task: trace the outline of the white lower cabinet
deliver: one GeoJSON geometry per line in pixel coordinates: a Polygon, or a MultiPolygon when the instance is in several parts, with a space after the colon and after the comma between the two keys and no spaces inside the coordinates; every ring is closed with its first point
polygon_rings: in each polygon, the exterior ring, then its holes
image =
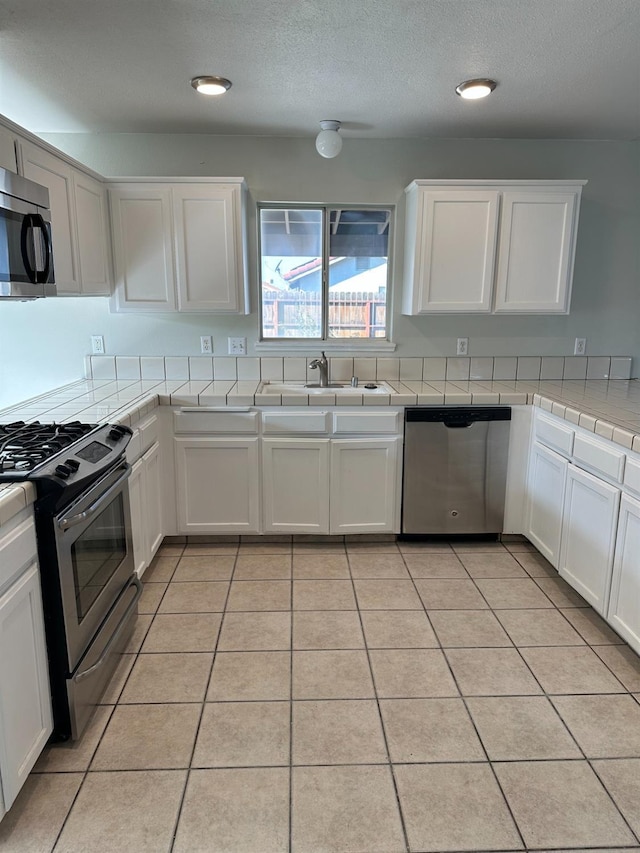
{"type": "Polygon", "coordinates": [[[305,534],[327,534],[329,530],[329,467],[330,439],[274,438],[262,440],[262,463],[263,477],[262,496],[264,528],[264,533],[293,532],[305,534]]]}
{"type": "Polygon", "coordinates": [[[136,574],[141,577],[148,564],[146,525],[144,518],[145,514],[143,500],[144,461],[139,459],[132,467],[128,483],[131,514],[132,537],[134,560],[136,574]]]}
{"type": "Polygon", "coordinates": [[[621,502],[610,597],[607,616],[609,622],[622,637],[627,640],[634,650],[640,655],[640,501],[623,494],[621,502]]]}
{"type": "Polygon", "coordinates": [[[611,581],[613,558],[620,497],[620,490],[571,464],[568,468],[562,527],[562,541],[559,567],[559,574],[564,578],[601,614],[606,615],[611,581]]]}
{"type": "Polygon", "coordinates": [[[551,450],[534,441],[531,451],[528,478],[528,496],[529,504],[526,536],[554,567],[558,568],[560,557],[560,547],[564,498],[568,464],[567,460],[551,450]]]}
{"type": "Polygon", "coordinates": [[[176,473],[178,531],[185,534],[259,533],[260,526],[259,438],[213,438],[192,436],[174,438],[176,473]]]}
{"type": "Polygon", "coordinates": [[[155,442],[133,466],[129,480],[129,494],[131,509],[132,534],[135,571],[140,578],[151,562],[163,539],[163,530],[159,443],[155,442]]]}

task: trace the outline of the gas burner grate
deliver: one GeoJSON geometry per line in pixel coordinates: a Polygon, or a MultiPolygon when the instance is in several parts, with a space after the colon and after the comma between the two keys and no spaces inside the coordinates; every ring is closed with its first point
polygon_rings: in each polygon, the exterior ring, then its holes
{"type": "Polygon", "coordinates": [[[13,471],[30,471],[65,448],[70,446],[94,429],[96,425],[84,424],[78,421],[64,424],[42,424],[38,422],[26,423],[21,420],[10,424],[0,424],[0,472],[13,471]]]}

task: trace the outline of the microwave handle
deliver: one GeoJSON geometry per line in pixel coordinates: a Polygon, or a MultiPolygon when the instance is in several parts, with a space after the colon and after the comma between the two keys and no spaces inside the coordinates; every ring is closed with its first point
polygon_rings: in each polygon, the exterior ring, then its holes
{"type": "Polygon", "coordinates": [[[21,232],[21,250],[22,258],[25,269],[30,281],[34,284],[38,282],[38,273],[36,269],[32,267],[29,258],[28,235],[31,235],[31,248],[35,261],[35,244],[33,232],[34,222],[34,214],[28,214],[23,217],[21,232]]]}
{"type": "Polygon", "coordinates": [[[37,214],[28,214],[24,217],[21,235],[21,251],[24,265],[29,278],[32,283],[46,283],[49,277],[51,262],[51,250],[49,233],[45,222],[42,216],[37,214]],[[29,254],[27,242],[28,238],[27,235],[31,234],[31,246],[35,262],[36,256],[35,229],[41,232],[45,255],[44,266],[43,271],[31,266],[29,259],[29,254]]]}

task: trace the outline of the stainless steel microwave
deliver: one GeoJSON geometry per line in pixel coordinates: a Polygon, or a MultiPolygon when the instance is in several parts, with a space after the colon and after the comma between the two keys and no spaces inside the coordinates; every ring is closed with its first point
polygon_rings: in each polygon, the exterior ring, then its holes
{"type": "Polygon", "coordinates": [[[7,170],[0,168],[0,299],[24,300],[56,295],[51,234],[51,221],[48,189],[7,170]]]}

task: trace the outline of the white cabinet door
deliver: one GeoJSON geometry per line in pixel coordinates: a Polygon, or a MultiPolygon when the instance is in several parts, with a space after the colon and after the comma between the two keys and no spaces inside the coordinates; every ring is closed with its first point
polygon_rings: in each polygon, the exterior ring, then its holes
{"type": "Polygon", "coordinates": [[[388,532],[400,532],[400,483],[401,467],[400,462],[401,438],[388,439],[355,439],[331,440],[330,492],[330,533],[335,534],[388,532]]]}
{"type": "Polygon", "coordinates": [[[503,192],[500,225],[500,244],[497,269],[495,311],[501,313],[568,313],[569,307],[580,191],[529,191],[524,189],[503,192]]]}
{"type": "Polygon", "coordinates": [[[610,598],[607,617],[610,624],[631,646],[640,655],[640,501],[623,494],[621,501],[610,598]]]}
{"type": "Polygon", "coordinates": [[[179,310],[183,312],[248,313],[248,305],[245,297],[246,281],[242,233],[242,192],[240,184],[173,185],[173,206],[176,234],[176,258],[179,310]]]}
{"type": "Polygon", "coordinates": [[[328,534],[329,528],[329,439],[263,439],[262,443],[264,531],[274,533],[305,533],[328,534]]]}
{"type": "Polygon", "coordinates": [[[219,438],[179,437],[174,439],[175,452],[178,528],[179,534],[256,533],[260,532],[260,496],[259,441],[258,437],[244,438],[219,438]]]}
{"type": "Polygon", "coordinates": [[[0,599],[0,772],[5,809],[10,807],[45,745],[52,730],[52,723],[42,607],[38,567],[34,561],[0,599]]]}
{"type": "Polygon", "coordinates": [[[145,512],[146,538],[146,556],[147,564],[151,561],[162,542],[163,536],[162,502],[161,487],[159,442],[155,442],[142,457],[144,465],[143,492],[143,499],[145,512]]]}
{"type": "Polygon", "coordinates": [[[408,200],[404,314],[417,314],[447,312],[489,312],[491,308],[497,229],[499,194],[496,190],[434,190],[415,188],[416,198],[408,200]]]}
{"type": "Polygon", "coordinates": [[[71,166],[61,159],[29,142],[22,140],[19,144],[21,154],[22,174],[29,179],[48,188],[50,201],[53,252],[55,276],[58,293],[68,293],[77,294],[81,292],[80,276],[77,259],[75,224],[73,176],[71,166]]]}
{"type": "Polygon", "coordinates": [[[78,254],[79,273],[82,293],[89,295],[110,295],[111,291],[110,239],[108,221],[107,194],[104,185],[82,172],[74,171],[73,178],[78,254]]]}
{"type": "Polygon", "coordinates": [[[568,462],[562,457],[534,441],[531,452],[528,476],[528,522],[526,535],[535,546],[552,565],[557,568],[559,563],[563,508],[568,462]]]}
{"type": "Polygon", "coordinates": [[[563,517],[559,574],[601,614],[606,615],[611,581],[614,547],[620,497],[620,490],[572,465],[568,468],[563,517]]]}
{"type": "Polygon", "coordinates": [[[120,312],[138,311],[147,312],[174,311],[176,307],[173,255],[173,232],[170,189],[164,187],[134,186],[124,189],[113,189],[109,191],[115,270],[115,311],[120,312]]]}
{"type": "Polygon", "coordinates": [[[132,535],[134,562],[136,574],[141,578],[147,566],[148,556],[146,522],[146,510],[144,496],[144,459],[139,459],[132,467],[128,483],[129,496],[131,509],[131,515],[132,535]]]}
{"type": "Polygon", "coordinates": [[[17,171],[16,149],[15,148],[16,140],[13,134],[7,129],[0,127],[0,167],[16,173],[17,171]]]}

